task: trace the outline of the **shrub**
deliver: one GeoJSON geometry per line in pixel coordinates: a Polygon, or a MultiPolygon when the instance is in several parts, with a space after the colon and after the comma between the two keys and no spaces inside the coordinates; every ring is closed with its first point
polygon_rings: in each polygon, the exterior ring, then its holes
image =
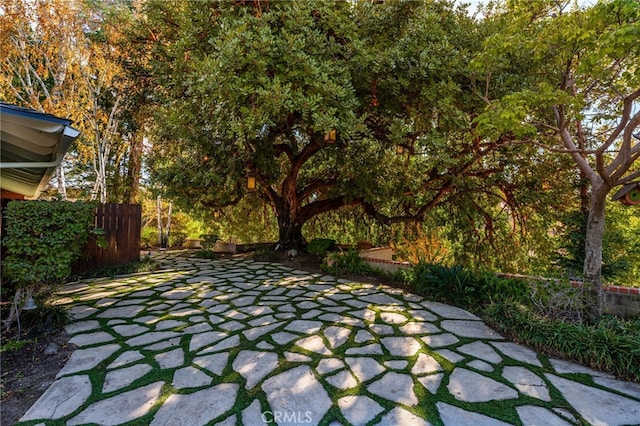
{"type": "MultiPolygon", "coordinates": [[[[149,227],[143,229],[141,235],[141,247],[145,248],[156,247],[158,246],[158,234],[157,230],[149,227]]],[[[169,233],[168,247],[178,247],[182,245],[187,237],[187,233],[177,231],[169,233]]]]}
{"type": "Polygon", "coordinates": [[[336,241],[332,239],[328,239],[316,238],[311,241],[307,246],[307,252],[316,256],[321,257],[325,256],[328,251],[335,249],[336,241]]]}
{"type": "Polygon", "coordinates": [[[158,235],[157,230],[150,227],[146,227],[142,229],[140,240],[142,248],[149,248],[158,245],[158,235]]]}
{"type": "Polygon", "coordinates": [[[72,263],[80,256],[82,248],[93,230],[94,237],[98,235],[94,226],[94,204],[75,202],[13,201],[8,204],[4,213],[4,218],[6,225],[6,235],[2,242],[8,253],[3,263],[3,276],[11,280],[16,287],[14,298],[16,302],[23,300],[17,309],[13,306],[4,326],[8,328],[22,309],[22,305],[33,293],[47,285],[63,282],[70,274],[72,263]]]}
{"type": "Polygon", "coordinates": [[[325,262],[321,267],[328,273],[336,275],[344,275],[348,274],[361,275],[367,275],[372,273],[372,269],[359,255],[358,251],[354,250],[350,250],[345,253],[331,253],[327,258],[325,262]]]}
{"type": "Polygon", "coordinates": [[[540,352],[556,357],[570,359],[597,369],[607,371],[622,379],[640,381],[640,319],[626,321],[612,316],[605,316],[596,324],[588,325],[578,322],[569,322],[562,319],[550,319],[541,317],[533,310],[523,305],[510,302],[502,302],[489,305],[483,310],[483,316],[486,322],[497,331],[540,352]]]}
{"type": "Polygon", "coordinates": [[[172,232],[169,234],[168,247],[178,247],[182,246],[184,242],[187,238],[187,234],[183,232],[172,232]]]}
{"type": "Polygon", "coordinates": [[[214,234],[203,234],[199,236],[202,239],[201,244],[204,250],[205,249],[212,249],[219,238],[219,236],[214,234]]]}
{"type": "Polygon", "coordinates": [[[9,203],[5,211],[6,235],[2,241],[7,253],[3,266],[3,273],[21,286],[61,282],[71,273],[71,264],[80,256],[82,248],[94,227],[94,204],[74,202],[15,201],[9,203]]]}
{"type": "Polygon", "coordinates": [[[515,300],[521,302],[527,301],[530,291],[526,281],[500,278],[491,273],[485,272],[478,272],[474,273],[458,265],[450,267],[446,266],[429,264],[422,261],[403,273],[405,282],[409,287],[418,293],[437,300],[466,308],[474,308],[485,305],[495,300],[515,300]]]}

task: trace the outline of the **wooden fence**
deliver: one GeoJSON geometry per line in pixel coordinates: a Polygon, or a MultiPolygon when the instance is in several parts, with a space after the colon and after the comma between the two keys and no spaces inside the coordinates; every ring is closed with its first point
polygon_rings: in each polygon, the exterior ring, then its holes
{"type": "Polygon", "coordinates": [[[103,204],[96,208],[95,215],[95,226],[104,230],[104,238],[108,244],[104,249],[98,246],[94,238],[91,238],[83,250],[83,255],[73,269],[77,272],[82,272],[107,266],[128,263],[140,260],[141,209],[139,204],[103,204]]]}

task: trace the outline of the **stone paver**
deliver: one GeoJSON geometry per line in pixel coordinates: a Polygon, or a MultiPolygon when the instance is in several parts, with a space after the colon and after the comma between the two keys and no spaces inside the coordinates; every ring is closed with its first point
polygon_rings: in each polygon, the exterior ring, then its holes
{"type": "Polygon", "coordinates": [[[91,405],[67,422],[68,425],[81,425],[94,422],[99,421],[101,425],[118,425],[132,421],[148,413],[159,397],[164,382],[156,382],[151,384],[96,402],[91,405]]]}
{"type": "Polygon", "coordinates": [[[448,387],[449,392],[457,399],[466,402],[484,402],[494,400],[514,399],[518,397],[518,392],[512,388],[495,380],[472,371],[461,368],[456,368],[450,377],[448,387]]]}
{"type": "Polygon", "coordinates": [[[74,352],[67,363],[58,373],[56,377],[60,377],[69,374],[90,370],[97,366],[99,364],[121,348],[118,344],[110,344],[108,345],[100,346],[91,348],[79,349],[74,352]]]}
{"type": "Polygon", "coordinates": [[[410,406],[414,406],[418,404],[418,400],[413,389],[414,385],[412,377],[407,374],[402,374],[395,372],[388,372],[379,380],[371,384],[367,388],[367,390],[372,393],[388,400],[410,406]]]}
{"type": "Polygon", "coordinates": [[[289,422],[284,418],[280,425],[297,424],[303,412],[306,423],[312,425],[317,425],[332,405],[332,401],[327,392],[317,380],[308,366],[300,366],[271,377],[263,383],[262,388],[267,395],[267,399],[273,413],[289,414],[289,422]]]}
{"type": "Polygon", "coordinates": [[[57,419],[68,415],[82,406],[91,394],[92,388],[89,376],[85,375],[74,375],[76,376],[64,377],[55,381],[40,398],[38,403],[31,407],[20,420],[25,421],[41,419],[57,419]]]}
{"type": "Polygon", "coordinates": [[[152,371],[152,367],[147,364],[136,364],[129,367],[114,370],[107,373],[102,390],[102,393],[108,393],[125,387],[152,371]]]}
{"type": "Polygon", "coordinates": [[[346,419],[353,425],[356,426],[365,425],[385,409],[372,399],[366,396],[346,396],[338,399],[338,405],[346,419]]]}
{"type": "Polygon", "coordinates": [[[509,342],[469,312],[395,289],[294,270],[284,265],[240,259],[210,260],[184,257],[184,253],[162,253],[155,256],[165,269],[156,272],[73,283],[62,289],[57,303],[68,307],[76,322],[65,327],[78,347],[50,387],[21,419],[40,424],[112,424],[193,425],[214,423],[222,425],[303,424],[360,425],[429,425],[431,421],[448,425],[504,425],[506,418],[527,425],[603,424],[610,425],[639,424],[640,414],[640,386],[566,361],[549,359],[523,346],[509,342]],[[490,402],[494,402],[496,412],[486,412],[490,402]]]}
{"type": "Polygon", "coordinates": [[[151,424],[153,426],[176,425],[187,425],[194,426],[205,425],[229,411],[232,408],[235,401],[238,389],[238,384],[231,384],[225,383],[213,387],[185,395],[179,394],[173,394],[168,397],[155,415],[151,424]]]}

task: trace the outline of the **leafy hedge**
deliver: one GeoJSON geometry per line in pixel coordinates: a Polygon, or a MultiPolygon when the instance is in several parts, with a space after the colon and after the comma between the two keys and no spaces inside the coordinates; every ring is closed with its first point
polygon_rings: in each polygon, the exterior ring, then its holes
{"type": "Polygon", "coordinates": [[[81,202],[14,201],[8,204],[4,213],[4,220],[6,224],[6,235],[2,242],[7,251],[7,255],[3,264],[3,275],[9,278],[20,287],[41,284],[63,282],[71,272],[71,264],[81,255],[81,250],[94,228],[94,204],[81,202]]]}
{"type": "Polygon", "coordinates": [[[604,317],[598,323],[590,325],[579,322],[570,322],[559,319],[548,319],[538,316],[526,306],[505,302],[488,305],[484,310],[482,315],[486,322],[499,332],[538,351],[554,357],[569,359],[589,366],[595,369],[607,371],[622,379],[640,381],[640,319],[626,321],[610,316],[604,317]]]}
{"type": "Polygon", "coordinates": [[[326,258],[326,263],[321,266],[325,272],[335,275],[344,275],[348,274],[363,275],[369,275],[373,273],[372,268],[359,256],[359,252],[356,250],[350,250],[344,253],[332,253],[326,258]]]}
{"type": "Polygon", "coordinates": [[[405,283],[412,291],[436,300],[466,308],[475,308],[486,305],[497,300],[505,300],[523,301],[527,300],[531,292],[529,285],[523,280],[500,278],[491,273],[474,273],[460,266],[451,267],[431,264],[424,262],[420,262],[413,267],[403,273],[405,283]]]}
{"type": "Polygon", "coordinates": [[[336,241],[332,239],[314,238],[307,246],[307,252],[314,255],[321,257],[325,256],[328,251],[335,249],[336,245],[336,241]]]}

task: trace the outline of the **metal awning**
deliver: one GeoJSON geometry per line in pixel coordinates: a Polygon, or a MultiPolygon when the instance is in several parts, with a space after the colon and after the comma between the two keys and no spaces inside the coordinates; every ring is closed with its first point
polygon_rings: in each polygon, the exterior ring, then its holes
{"type": "Polygon", "coordinates": [[[0,189],[24,195],[27,198],[37,198],[48,182],[55,169],[61,162],[68,148],[79,135],[80,131],[70,126],[72,121],[34,110],[0,102],[0,135],[1,139],[0,166],[0,189]]]}

